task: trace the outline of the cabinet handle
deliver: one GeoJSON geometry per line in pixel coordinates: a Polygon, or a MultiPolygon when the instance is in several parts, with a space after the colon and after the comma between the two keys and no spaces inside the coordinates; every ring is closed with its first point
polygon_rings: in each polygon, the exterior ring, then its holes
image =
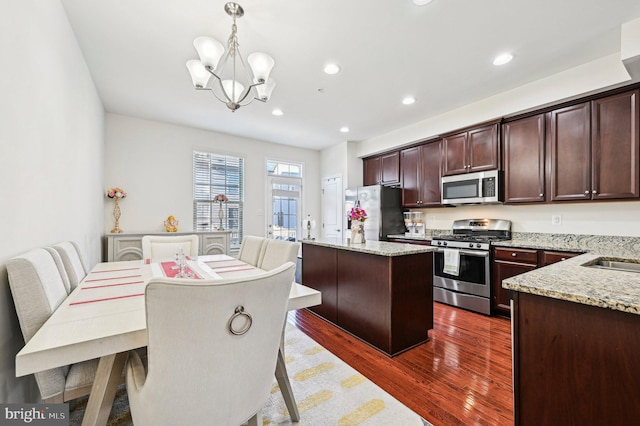
{"type": "Polygon", "coordinates": [[[542,193],[540,193],[539,196],[542,197],[545,195],[542,193]]]}
{"type": "Polygon", "coordinates": [[[597,194],[597,191],[596,190],[592,190],[592,194],[597,194]]]}
{"type": "Polygon", "coordinates": [[[515,253],[510,254],[513,256],[511,257],[515,257],[518,255],[515,253]]]}
{"type": "Polygon", "coordinates": [[[567,259],[563,257],[562,259],[561,257],[561,261],[563,261],[567,259]]]}
{"type": "Polygon", "coordinates": [[[589,194],[589,191],[587,190],[583,192],[585,193],[583,194],[589,194]]]}

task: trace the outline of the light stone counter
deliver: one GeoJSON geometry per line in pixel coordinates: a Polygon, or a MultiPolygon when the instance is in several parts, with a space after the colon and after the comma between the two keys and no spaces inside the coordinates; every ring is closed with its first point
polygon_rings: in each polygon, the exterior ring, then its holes
{"type": "Polygon", "coordinates": [[[436,247],[400,243],[377,241],[367,241],[363,244],[351,244],[348,242],[333,242],[318,240],[304,240],[303,243],[358,252],[384,256],[401,256],[435,251],[436,247]]]}
{"type": "Polygon", "coordinates": [[[593,268],[585,266],[592,264],[599,258],[610,259],[623,259],[635,263],[640,263],[640,238],[605,236],[515,233],[512,240],[495,243],[496,246],[529,248],[581,252],[586,253],[561,262],[503,280],[503,287],[515,291],[524,292],[589,305],[617,310],[640,315],[640,273],[593,268]]]}

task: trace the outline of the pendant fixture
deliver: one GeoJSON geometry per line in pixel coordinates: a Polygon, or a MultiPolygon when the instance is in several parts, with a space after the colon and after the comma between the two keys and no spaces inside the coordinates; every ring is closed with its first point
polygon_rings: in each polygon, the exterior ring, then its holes
{"type": "Polygon", "coordinates": [[[275,86],[275,82],[269,75],[275,63],[273,59],[267,53],[256,52],[249,55],[246,64],[240,52],[237,36],[236,19],[244,15],[244,9],[237,3],[229,2],[224,6],[225,12],[233,18],[232,30],[227,42],[226,55],[224,46],[214,38],[206,36],[197,37],[194,41],[194,46],[199,56],[200,60],[190,60],[186,64],[191,76],[194,87],[198,90],[209,90],[233,112],[242,106],[246,106],[255,99],[264,102],[268,101],[275,86]]]}

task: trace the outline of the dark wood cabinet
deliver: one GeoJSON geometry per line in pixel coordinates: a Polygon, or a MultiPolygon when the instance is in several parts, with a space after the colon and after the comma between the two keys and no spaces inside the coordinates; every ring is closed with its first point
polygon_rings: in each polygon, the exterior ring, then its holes
{"type": "Polygon", "coordinates": [[[640,356],[640,315],[514,291],[513,303],[514,309],[512,320],[513,334],[514,422],[516,426],[541,425],[626,425],[637,424],[640,417],[638,360],[640,356]]]}
{"type": "Polygon", "coordinates": [[[378,184],[387,185],[395,185],[400,183],[400,156],[398,151],[394,151],[394,152],[382,154],[377,156],[363,159],[363,181],[364,185],[374,185],[378,184]]]}
{"type": "Polygon", "coordinates": [[[519,248],[503,247],[494,247],[493,275],[492,290],[493,294],[492,299],[492,312],[495,314],[509,316],[511,311],[509,290],[502,288],[502,282],[503,280],[517,275],[573,257],[582,253],[573,252],[519,248]]]}
{"type": "Polygon", "coordinates": [[[494,314],[509,316],[511,311],[509,290],[502,288],[502,280],[536,269],[538,264],[538,251],[534,249],[506,248],[495,247],[494,250],[493,275],[492,310],[494,314]]]}
{"type": "Polygon", "coordinates": [[[550,126],[549,130],[551,171],[551,201],[571,201],[591,199],[591,152],[590,129],[590,103],[586,102],[552,111],[550,115],[550,126]]]}
{"type": "Polygon", "coordinates": [[[402,207],[432,207],[441,205],[441,189],[440,185],[441,169],[441,141],[437,141],[406,149],[400,152],[402,199],[402,207]]]}
{"type": "Polygon", "coordinates": [[[322,304],[308,308],[319,315],[336,324],[337,318],[337,251],[309,244],[302,244],[302,251],[303,258],[302,265],[302,283],[321,292],[322,304]]]}
{"type": "Polygon", "coordinates": [[[601,200],[610,199],[636,199],[640,197],[640,176],[639,172],[640,156],[640,141],[638,131],[639,120],[638,113],[639,92],[637,90],[602,98],[556,110],[550,113],[550,127],[551,201],[601,200]]]}
{"type": "Polygon", "coordinates": [[[640,143],[638,127],[640,119],[638,112],[640,90],[633,91],[594,100],[591,107],[592,119],[592,181],[591,185],[592,199],[623,199],[640,197],[639,186],[640,182],[639,165],[640,157],[639,153],[640,143]]]}
{"type": "Polygon", "coordinates": [[[499,167],[499,144],[498,123],[491,124],[449,135],[442,139],[442,176],[462,174],[464,173],[498,169],[499,167]]]}
{"type": "Polygon", "coordinates": [[[502,124],[503,139],[505,203],[533,203],[546,201],[546,188],[545,169],[546,165],[545,134],[545,114],[540,114],[533,116],[502,124]]]}

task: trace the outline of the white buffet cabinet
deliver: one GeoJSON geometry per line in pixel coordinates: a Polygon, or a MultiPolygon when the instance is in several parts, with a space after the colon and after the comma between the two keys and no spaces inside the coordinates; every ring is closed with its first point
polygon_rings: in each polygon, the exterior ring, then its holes
{"type": "Polygon", "coordinates": [[[230,239],[231,231],[216,231],[210,232],[147,233],[133,234],[106,234],[106,260],[109,262],[116,261],[139,260],[143,258],[142,253],[142,236],[147,235],[172,236],[177,235],[198,235],[199,239],[199,255],[224,254],[229,254],[230,250],[230,239]]]}

